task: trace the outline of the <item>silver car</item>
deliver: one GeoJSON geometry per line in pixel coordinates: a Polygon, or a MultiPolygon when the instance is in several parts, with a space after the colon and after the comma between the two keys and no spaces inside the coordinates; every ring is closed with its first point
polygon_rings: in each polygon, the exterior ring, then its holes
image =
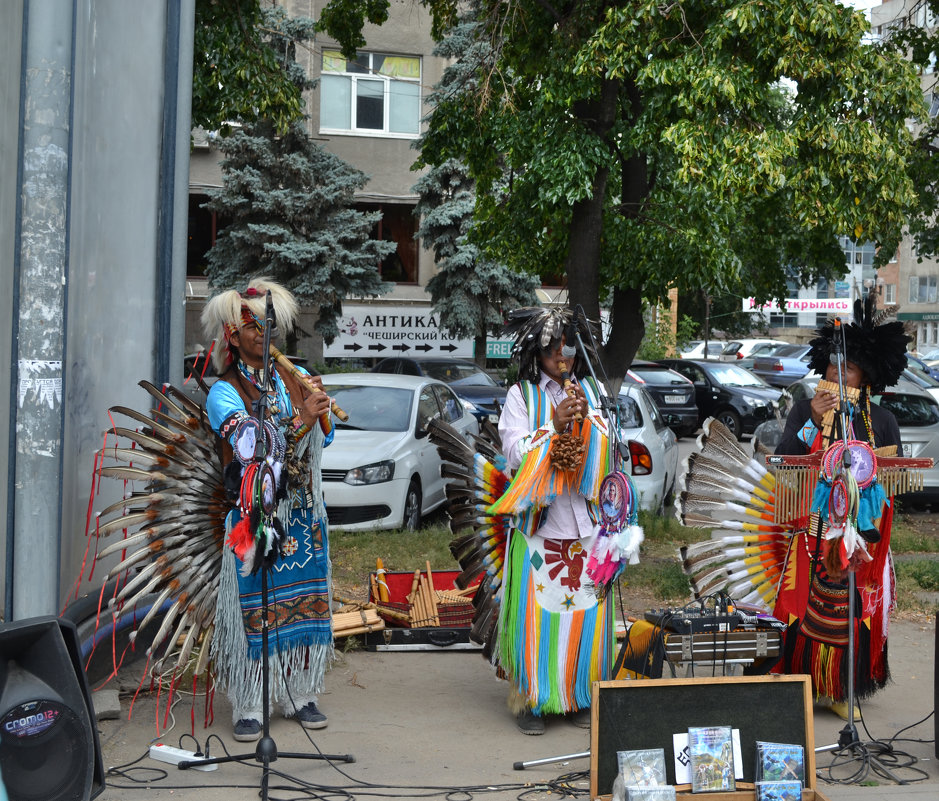
{"type": "Polygon", "coordinates": [[[619,433],[625,464],[624,470],[631,478],[640,497],[640,508],[653,511],[662,511],[672,500],[673,489],[678,469],[678,447],[675,435],[667,425],[661,413],[645,389],[638,385],[624,384],[618,396],[619,416],[619,433]]]}
{"type": "MultiPolygon", "coordinates": [[[[939,503],[939,404],[931,394],[909,379],[901,377],[897,384],[888,388],[883,394],[872,396],[872,401],[891,412],[896,419],[899,426],[904,457],[933,459],[935,466],[924,471],[924,490],[900,496],[905,500],[913,504],[939,503]]],[[[779,420],[771,420],[759,426],[753,437],[769,450],[774,450],[779,441],[785,424],[785,413],[796,400],[813,397],[819,377],[813,374],[791,384],[785,392],[791,400],[783,411],[779,420]]]]}

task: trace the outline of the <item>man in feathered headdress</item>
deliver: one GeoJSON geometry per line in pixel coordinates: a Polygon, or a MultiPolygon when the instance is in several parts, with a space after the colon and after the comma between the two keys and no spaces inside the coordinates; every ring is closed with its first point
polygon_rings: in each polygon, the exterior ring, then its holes
{"type": "MultiPolygon", "coordinates": [[[[542,734],[545,713],[575,713],[574,723],[588,727],[592,681],[609,678],[613,654],[612,604],[598,598],[584,572],[598,515],[599,485],[615,463],[607,422],[600,410],[601,390],[587,374],[585,355],[575,341],[578,328],[570,309],[524,308],[511,312],[505,332],[515,336],[514,356],[518,360],[520,381],[510,388],[498,426],[508,467],[516,471],[510,487],[489,512],[514,513],[514,528],[509,539],[494,658],[514,685],[513,707],[519,729],[526,734],[542,734]]],[[[581,330],[583,347],[591,348],[589,332],[581,330]]]]}
{"type": "MultiPolygon", "coordinates": [[[[831,444],[845,438],[865,442],[873,449],[894,446],[894,455],[901,453],[900,432],[892,413],[871,402],[871,396],[896,383],[906,365],[905,351],[910,340],[899,321],[885,321],[885,314],[876,310],[874,295],[855,302],[853,323],[842,326],[830,320],[811,341],[810,368],[823,377],[813,398],[798,401],[791,410],[776,454],[794,455],[825,451],[831,444]],[[837,363],[843,363],[840,385],[837,363]],[[842,419],[847,423],[847,432],[842,431],[842,419]],[[848,404],[841,414],[841,402],[848,404]],[[843,400],[840,386],[846,389],[843,400]]],[[[824,558],[829,542],[823,538],[822,523],[816,522],[792,538],[773,614],[789,624],[781,672],[812,674],[817,693],[832,699],[832,710],[848,720],[846,628],[813,615],[812,606],[821,593],[827,593],[829,606],[840,595],[847,601],[846,577],[838,574],[837,560],[824,558]]],[[[865,500],[863,491],[859,504],[858,529],[871,560],[860,562],[855,574],[858,593],[855,674],[855,697],[864,698],[884,685],[888,677],[886,641],[889,615],[895,596],[894,576],[889,550],[892,507],[882,494],[865,500]]]]}
{"type": "Polygon", "coordinates": [[[298,311],[296,301],[286,289],[265,278],[255,278],[243,293],[231,289],[214,295],[203,310],[202,322],[207,336],[215,340],[214,360],[220,377],[208,393],[207,410],[212,428],[232,447],[233,457],[226,469],[226,484],[239,505],[228,515],[212,652],[219,684],[226,690],[233,707],[234,739],[244,742],[260,739],[262,726],[262,571],[269,571],[269,610],[270,700],[282,704],[286,716],[296,716],[305,728],[323,728],[328,721],[315,703],[328,665],[333,657],[330,575],[326,514],[321,491],[320,452],[332,439],[328,398],[319,379],[298,368],[284,370],[263,350],[267,293],[271,295],[277,330],[292,330],[298,311]],[[276,510],[264,525],[261,504],[265,490],[276,510]],[[255,459],[254,442],[262,437],[267,446],[264,460],[255,459]],[[266,415],[262,424],[255,417],[262,391],[266,397],[266,415]],[[272,379],[264,386],[265,368],[272,379]]]}

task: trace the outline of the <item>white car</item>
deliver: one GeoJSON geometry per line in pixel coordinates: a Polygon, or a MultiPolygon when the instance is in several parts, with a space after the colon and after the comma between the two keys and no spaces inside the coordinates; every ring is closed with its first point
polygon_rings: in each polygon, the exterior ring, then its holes
{"type": "Polygon", "coordinates": [[[685,349],[678,354],[681,359],[700,359],[709,358],[718,359],[727,343],[715,340],[709,340],[707,344],[707,352],[705,355],[705,343],[702,341],[695,341],[689,342],[685,349]]]}
{"type": "Polygon", "coordinates": [[[652,511],[662,511],[671,501],[678,468],[678,447],[675,435],[665,422],[657,407],[645,389],[637,385],[623,384],[618,396],[619,418],[619,435],[626,464],[624,470],[631,478],[640,497],[640,508],[652,511]]]}
{"type": "Polygon", "coordinates": [[[429,419],[437,417],[447,422],[470,442],[479,429],[470,404],[461,400],[445,383],[427,377],[373,373],[341,373],[323,376],[323,384],[329,394],[350,418],[344,423],[333,418],[335,427],[334,442],[323,450],[322,465],[323,492],[330,527],[348,530],[419,528],[422,517],[445,503],[445,482],[440,473],[441,461],[436,448],[428,439],[426,425],[429,419]]]}
{"type": "Polygon", "coordinates": [[[727,342],[720,356],[720,361],[736,361],[760,355],[767,355],[780,346],[790,344],[783,341],[767,338],[755,339],[740,339],[727,342]]]}

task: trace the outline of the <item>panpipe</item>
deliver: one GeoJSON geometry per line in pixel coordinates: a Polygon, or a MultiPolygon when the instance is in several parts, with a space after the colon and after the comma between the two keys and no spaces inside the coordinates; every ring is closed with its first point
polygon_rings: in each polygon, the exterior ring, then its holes
{"type": "MultiPolygon", "coordinates": [[[[832,431],[833,425],[836,415],[840,413],[838,407],[826,411],[823,417],[821,430],[824,442],[830,442],[832,437],[832,431]]],[[[817,382],[816,393],[821,392],[827,392],[836,396],[840,396],[840,391],[839,384],[822,379],[817,382]]],[[[847,400],[855,405],[859,402],[860,396],[860,388],[850,387],[845,387],[845,395],[847,400]]]]}

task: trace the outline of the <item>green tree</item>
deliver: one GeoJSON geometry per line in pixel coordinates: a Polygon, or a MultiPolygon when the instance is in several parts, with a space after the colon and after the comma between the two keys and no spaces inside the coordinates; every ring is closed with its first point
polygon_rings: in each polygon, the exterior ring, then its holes
{"type": "Polygon", "coordinates": [[[904,122],[921,108],[922,98],[910,66],[899,55],[863,44],[864,17],[832,0],[661,0],[552,2],[545,0],[480,0],[474,9],[489,55],[475,62],[475,73],[465,92],[453,91],[436,103],[421,160],[434,165],[453,157],[466,163],[476,183],[477,203],[473,237],[488,256],[529,273],[566,271],[570,299],[597,319],[601,297],[611,293],[611,331],[604,354],[608,372],[621,377],[643,336],[642,307],[662,300],[672,285],[685,292],[752,294],[762,300],[786,295],[784,265],[795,264],[803,281],[843,272],[843,258],[835,245],[838,233],[895,245],[915,194],[906,167],[912,140],[904,122]],[[779,86],[785,79],[796,88],[782,104],[779,86]]]}
{"type": "Polygon", "coordinates": [[[306,17],[289,18],[283,8],[275,7],[262,8],[260,0],[196,0],[193,69],[192,126],[229,134],[232,123],[252,123],[263,119],[272,122],[278,132],[284,132],[291,122],[304,117],[302,91],[310,86],[296,58],[296,47],[314,36],[314,21],[306,17]]]}
{"type": "Polygon", "coordinates": [[[388,291],[391,286],[380,279],[378,265],[397,245],[370,238],[381,213],[365,213],[353,209],[354,192],[366,184],[367,176],[322,148],[307,135],[303,123],[292,123],[283,136],[275,136],[272,124],[263,122],[221,140],[223,187],[210,192],[206,207],[231,220],[207,255],[207,273],[211,286],[231,287],[243,284],[247,276],[267,274],[294,292],[301,305],[317,312],[316,330],[330,343],[338,333],[337,320],[346,296],[376,296],[388,291]]]}
{"type": "MultiPolygon", "coordinates": [[[[486,359],[487,334],[500,332],[507,311],[518,306],[537,305],[538,277],[509,269],[503,264],[483,256],[471,237],[475,204],[475,186],[465,165],[456,159],[448,159],[429,170],[413,187],[420,197],[414,213],[421,219],[418,234],[426,245],[433,247],[437,270],[426,286],[444,329],[452,336],[474,338],[476,361],[483,367],[486,359]]],[[[434,103],[437,97],[450,91],[451,87],[463,87],[467,78],[466,49],[483,47],[472,35],[475,24],[457,26],[434,53],[456,61],[445,71],[428,102],[434,103]]],[[[419,149],[422,143],[420,138],[414,145],[419,149]]]]}

